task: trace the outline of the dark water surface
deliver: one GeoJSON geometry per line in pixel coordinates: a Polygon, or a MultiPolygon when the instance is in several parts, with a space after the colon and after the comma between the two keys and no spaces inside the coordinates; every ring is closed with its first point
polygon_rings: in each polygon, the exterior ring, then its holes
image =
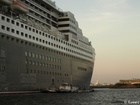
{"type": "Polygon", "coordinates": [[[28,94],[24,94],[6,95],[0,95],[0,105],[140,105],[140,89],[95,89],[95,91],[94,92],[86,93],[44,93],[28,94]]]}

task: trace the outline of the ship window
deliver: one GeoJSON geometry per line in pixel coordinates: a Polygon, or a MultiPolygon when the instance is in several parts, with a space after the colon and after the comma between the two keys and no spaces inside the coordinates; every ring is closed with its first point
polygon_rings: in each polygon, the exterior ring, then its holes
{"type": "Polygon", "coordinates": [[[35,29],[33,29],[33,32],[35,32],[35,29]]]}
{"type": "Polygon", "coordinates": [[[51,64],[49,64],[49,68],[51,68],[51,64]]]}
{"type": "Polygon", "coordinates": [[[5,37],[7,38],[8,41],[10,37],[9,36],[5,37]]]}
{"type": "Polygon", "coordinates": [[[36,38],[36,41],[38,41],[38,38],[36,38]]]}
{"type": "Polygon", "coordinates": [[[17,32],[15,33],[19,35],[19,31],[15,31],[17,32]]]}
{"type": "Polygon", "coordinates": [[[48,59],[47,55],[46,57],[46,61],[48,59]]]}
{"type": "Polygon", "coordinates": [[[33,61],[32,64],[35,65],[35,61],[33,61]]]}
{"type": "Polygon", "coordinates": [[[43,56],[39,55],[39,59],[43,58],[41,57],[43,56]]]}
{"type": "Polygon", "coordinates": [[[26,71],[27,75],[29,72],[29,70],[27,68],[26,71]]]}
{"type": "Polygon", "coordinates": [[[36,58],[38,58],[38,54],[36,54],[36,58]]]}
{"type": "Polygon", "coordinates": [[[25,64],[28,64],[28,62],[29,61],[25,60],[25,64]]]}
{"type": "Polygon", "coordinates": [[[33,48],[35,45],[36,44],[32,44],[33,48]]]}
{"type": "Polygon", "coordinates": [[[25,30],[26,29],[29,27],[25,26],[25,30]]]}
{"type": "Polygon", "coordinates": [[[36,45],[36,48],[38,48],[38,45],[36,45]]]}
{"type": "MultiPolygon", "coordinates": [[[[40,61],[40,66],[42,66],[42,63],[40,61]]],[[[41,72],[42,72],[42,71],[41,70],[41,72]]]]}
{"type": "Polygon", "coordinates": [[[29,57],[31,57],[31,53],[29,51],[29,57]]]}
{"type": "Polygon", "coordinates": [[[1,49],[0,52],[0,57],[6,57],[6,53],[4,49],[1,49]]]}
{"type": "Polygon", "coordinates": [[[18,43],[19,41],[17,38],[16,42],[18,43]]]}
{"type": "Polygon", "coordinates": [[[10,22],[10,20],[11,19],[7,18],[7,22],[10,22]]]}
{"type": "Polygon", "coordinates": [[[48,67],[48,64],[46,64],[46,67],[48,67]]]}
{"type": "Polygon", "coordinates": [[[30,66],[32,63],[31,59],[29,62],[30,66]]]}
{"type": "Polygon", "coordinates": [[[39,64],[39,62],[36,62],[36,66],[40,65],[39,64]]]}
{"type": "Polygon", "coordinates": [[[21,43],[22,45],[24,41],[21,41],[21,43]]]}
{"type": "Polygon", "coordinates": [[[43,54],[42,57],[43,61],[45,57],[44,56],[43,54]]]}
{"type": "Polygon", "coordinates": [[[26,35],[25,33],[25,37],[28,37],[27,33],[26,35]]]}
{"type": "Polygon", "coordinates": [[[33,52],[32,57],[35,58],[35,54],[33,52]]]}
{"type": "Polygon", "coordinates": [[[5,20],[5,17],[3,16],[0,18],[3,20],[5,20]]]}
{"type": "Polygon", "coordinates": [[[30,71],[32,74],[32,69],[30,71]]]}
{"type": "Polygon", "coordinates": [[[44,36],[44,33],[41,34],[44,36]]]}
{"type": "Polygon", "coordinates": [[[33,35],[33,40],[35,40],[35,37],[33,35]]]}
{"type": "Polygon", "coordinates": [[[29,35],[30,40],[31,39],[31,35],[29,35]]]}
{"type": "Polygon", "coordinates": [[[11,28],[7,27],[7,31],[10,31],[10,29],[11,28]]]}
{"type": "Polygon", "coordinates": [[[6,68],[3,64],[1,67],[1,71],[4,72],[6,68]]]}
{"type": "Polygon", "coordinates": [[[0,27],[4,30],[5,30],[5,26],[3,25],[0,27]]]}
{"type": "Polygon", "coordinates": [[[57,65],[55,65],[54,67],[56,70],[57,65]]]}
{"type": "Polygon", "coordinates": [[[49,57],[48,60],[51,61],[51,57],[49,57]]]}
{"type": "Polygon", "coordinates": [[[31,46],[31,43],[29,43],[29,46],[31,46]]]}
{"type": "Polygon", "coordinates": [[[22,29],[24,26],[22,23],[21,25],[22,29]]]}
{"type": "Polygon", "coordinates": [[[25,35],[23,34],[25,33],[21,32],[21,36],[25,35]]]}
{"type": "Polygon", "coordinates": [[[31,31],[31,27],[29,27],[30,32],[31,31]]]}
{"type": "Polygon", "coordinates": [[[38,30],[36,30],[36,33],[38,33],[38,30]]]}
{"type": "Polygon", "coordinates": [[[19,26],[19,22],[16,22],[16,25],[19,26]]]}
{"type": "Polygon", "coordinates": [[[27,50],[26,52],[25,50],[25,56],[29,55],[28,54],[27,50]]]}
{"type": "Polygon", "coordinates": [[[15,31],[14,29],[11,30],[13,34],[15,31]]]}
{"type": "Polygon", "coordinates": [[[10,23],[15,24],[15,21],[13,20],[10,21],[12,22],[10,23]]]}

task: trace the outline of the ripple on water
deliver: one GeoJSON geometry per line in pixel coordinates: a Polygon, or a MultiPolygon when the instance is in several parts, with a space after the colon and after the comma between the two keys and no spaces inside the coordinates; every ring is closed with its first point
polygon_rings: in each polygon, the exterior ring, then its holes
{"type": "Polygon", "coordinates": [[[31,94],[27,94],[9,95],[0,95],[0,105],[124,105],[124,102],[127,100],[135,100],[139,101],[140,94],[140,89],[95,89],[95,91],[90,93],[43,93],[31,94]]]}

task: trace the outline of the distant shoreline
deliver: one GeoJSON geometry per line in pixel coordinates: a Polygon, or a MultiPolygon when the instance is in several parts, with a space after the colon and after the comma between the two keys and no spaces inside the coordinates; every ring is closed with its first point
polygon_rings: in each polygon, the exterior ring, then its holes
{"type": "Polygon", "coordinates": [[[89,86],[92,88],[140,88],[140,84],[114,84],[116,85],[112,85],[98,86],[89,86]]]}

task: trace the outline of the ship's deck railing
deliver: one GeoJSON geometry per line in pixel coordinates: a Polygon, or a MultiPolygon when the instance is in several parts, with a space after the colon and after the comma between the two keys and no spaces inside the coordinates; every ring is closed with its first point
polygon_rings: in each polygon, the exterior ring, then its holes
{"type": "Polygon", "coordinates": [[[57,10],[62,12],[62,9],[61,9],[54,4],[56,3],[50,0],[42,0],[47,3],[57,10]]]}

